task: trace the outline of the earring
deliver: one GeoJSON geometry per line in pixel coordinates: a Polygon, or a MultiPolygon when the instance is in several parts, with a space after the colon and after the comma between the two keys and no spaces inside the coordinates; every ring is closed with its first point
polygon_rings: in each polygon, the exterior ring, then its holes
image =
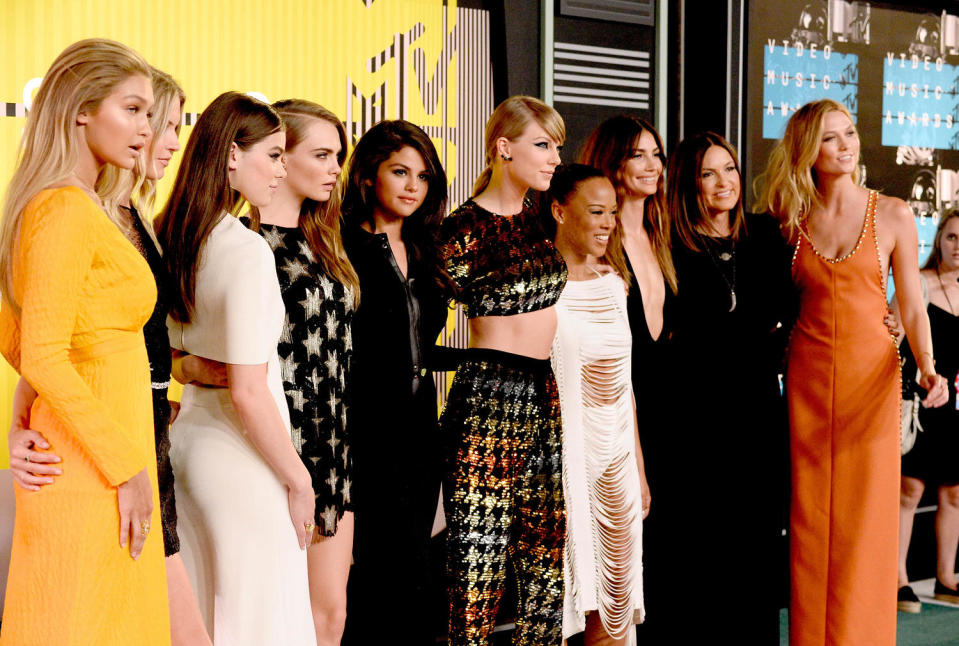
{"type": "Polygon", "coordinates": [[[501,158],[505,161],[507,162],[512,161],[512,157],[504,154],[501,154],[501,158]]]}

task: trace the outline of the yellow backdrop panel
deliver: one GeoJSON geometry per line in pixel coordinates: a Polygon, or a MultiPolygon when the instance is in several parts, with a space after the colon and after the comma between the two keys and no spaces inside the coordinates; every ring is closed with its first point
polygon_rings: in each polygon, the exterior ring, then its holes
{"type": "MultiPolygon", "coordinates": [[[[71,42],[90,37],[107,37],[125,42],[145,56],[155,66],[174,75],[188,95],[186,113],[198,113],[217,95],[228,90],[260,93],[271,101],[293,97],[320,102],[346,120],[349,100],[353,113],[364,110],[362,98],[373,98],[380,87],[384,88],[383,98],[365,102],[379,117],[403,117],[429,129],[439,150],[448,152],[447,162],[455,160],[455,145],[445,140],[456,119],[456,60],[447,44],[456,21],[455,0],[303,0],[165,0],[161,2],[131,2],[127,0],[0,0],[0,103],[0,184],[10,178],[25,118],[6,113],[22,114],[30,81],[42,77],[54,57],[71,42]],[[449,80],[439,89],[420,80],[435,81],[438,74],[449,80]]],[[[3,361],[0,378],[0,467],[8,466],[6,434],[10,421],[10,405],[17,374],[3,361]]],[[[160,188],[160,205],[176,172],[176,158],[160,188]]],[[[185,144],[190,128],[185,128],[180,141],[185,144]]],[[[456,164],[448,163],[451,179],[456,164]]]]}

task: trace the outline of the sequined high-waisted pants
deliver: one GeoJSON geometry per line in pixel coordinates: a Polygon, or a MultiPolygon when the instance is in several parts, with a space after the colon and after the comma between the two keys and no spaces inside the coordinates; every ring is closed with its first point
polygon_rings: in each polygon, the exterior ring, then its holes
{"type": "Polygon", "coordinates": [[[448,530],[448,571],[450,587],[450,646],[487,644],[503,593],[507,561],[517,577],[519,605],[514,644],[559,646],[562,640],[563,558],[565,535],[565,511],[562,485],[560,412],[557,387],[549,362],[487,349],[469,349],[456,372],[439,424],[448,444],[444,491],[448,530]]]}

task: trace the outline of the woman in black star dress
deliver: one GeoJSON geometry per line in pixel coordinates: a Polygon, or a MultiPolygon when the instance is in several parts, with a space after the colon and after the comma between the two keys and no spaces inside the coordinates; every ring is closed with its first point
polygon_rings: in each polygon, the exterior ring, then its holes
{"type": "Polygon", "coordinates": [[[292,442],[311,475],[316,498],[314,535],[307,552],[311,602],[318,646],[340,643],[346,617],[346,588],[353,546],[352,447],[348,431],[349,399],[352,347],[351,326],[359,290],[359,281],[346,255],[340,238],[337,181],[346,150],[346,135],[342,123],[321,105],[293,98],[272,104],[286,125],[287,142],[286,151],[287,174],[269,206],[251,212],[249,227],[260,233],[272,248],[287,319],[277,348],[290,417],[292,442]]]}

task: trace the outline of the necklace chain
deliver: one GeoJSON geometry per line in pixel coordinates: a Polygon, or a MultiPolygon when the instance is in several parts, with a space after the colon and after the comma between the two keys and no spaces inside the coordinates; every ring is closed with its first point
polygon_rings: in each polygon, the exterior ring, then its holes
{"type": "Polygon", "coordinates": [[[959,315],[955,310],[952,303],[945,285],[942,280],[941,274],[937,266],[936,272],[938,280],[942,291],[945,298],[949,306],[950,314],[954,316],[959,315]]]}
{"type": "Polygon", "coordinates": [[[735,310],[737,306],[736,283],[736,262],[735,245],[732,246],[729,252],[721,252],[720,257],[724,262],[732,262],[732,282],[728,279],[722,266],[715,256],[709,242],[706,243],[707,254],[730,291],[730,307],[728,311],[731,312],[735,310]],[[728,255],[728,258],[722,257],[728,255]]]}

